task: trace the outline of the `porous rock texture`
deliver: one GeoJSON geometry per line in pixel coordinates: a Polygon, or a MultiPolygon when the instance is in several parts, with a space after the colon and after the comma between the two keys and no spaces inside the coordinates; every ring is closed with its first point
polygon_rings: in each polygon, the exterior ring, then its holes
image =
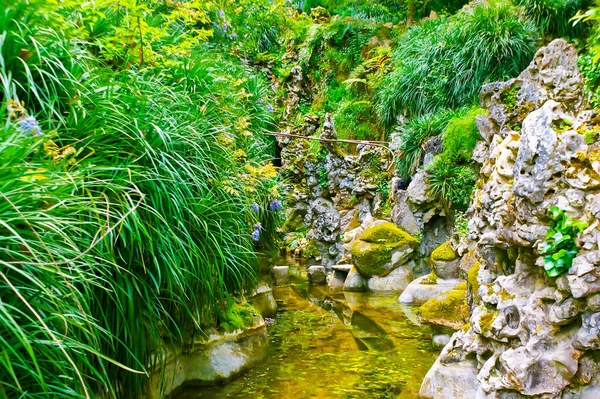
{"type": "Polygon", "coordinates": [[[538,51],[529,67],[517,78],[505,82],[488,84],[482,89],[481,100],[491,113],[478,119],[478,126],[487,148],[478,147],[477,152],[487,151],[479,183],[469,210],[469,245],[476,260],[469,277],[470,303],[470,324],[455,333],[424,380],[420,394],[426,398],[599,398],[600,370],[600,221],[600,143],[586,138],[586,134],[596,122],[593,113],[585,110],[583,80],[577,68],[575,48],[562,39],[557,39],[538,51]],[[553,205],[560,207],[571,218],[587,221],[590,225],[578,238],[579,253],[568,271],[556,278],[547,277],[540,252],[549,225],[548,212],[553,205]]]}

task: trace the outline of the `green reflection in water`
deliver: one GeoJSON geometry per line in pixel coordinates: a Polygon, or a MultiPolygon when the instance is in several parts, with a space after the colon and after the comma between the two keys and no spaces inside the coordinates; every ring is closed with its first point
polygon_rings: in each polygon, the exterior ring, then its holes
{"type": "Polygon", "coordinates": [[[188,387],[184,392],[177,395],[177,399],[211,398],[417,398],[421,382],[439,352],[431,349],[432,329],[426,326],[419,326],[412,322],[411,309],[397,303],[397,295],[387,295],[363,293],[348,293],[330,294],[325,287],[308,287],[305,283],[297,282],[288,287],[275,287],[274,294],[280,308],[277,318],[270,322],[269,331],[271,338],[269,353],[263,362],[238,379],[225,386],[196,388],[188,387]]]}

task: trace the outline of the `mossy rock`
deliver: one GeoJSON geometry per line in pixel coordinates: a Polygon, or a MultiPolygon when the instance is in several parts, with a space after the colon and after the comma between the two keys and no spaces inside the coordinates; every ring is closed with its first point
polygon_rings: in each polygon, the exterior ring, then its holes
{"type": "Polygon", "coordinates": [[[471,268],[468,273],[467,277],[467,281],[472,293],[474,302],[478,302],[479,298],[478,294],[479,284],[477,277],[479,272],[480,266],[480,262],[476,262],[471,268]]]}
{"type": "Polygon", "coordinates": [[[357,210],[352,217],[352,218],[343,232],[347,232],[355,229],[361,226],[360,215],[360,214],[357,210]]]}
{"type": "Polygon", "coordinates": [[[317,241],[315,240],[311,240],[307,245],[302,252],[302,257],[305,258],[316,258],[321,256],[321,252],[319,250],[319,246],[317,241]]]}
{"type": "Polygon", "coordinates": [[[397,267],[404,263],[414,252],[419,243],[418,240],[398,227],[394,223],[386,222],[366,229],[359,239],[354,242],[351,249],[352,259],[355,266],[362,275],[367,276],[384,276],[388,274],[397,267]]]}
{"type": "Polygon", "coordinates": [[[433,262],[449,262],[457,259],[457,255],[452,248],[450,242],[446,241],[432,252],[430,259],[433,262]]]}
{"type": "Polygon", "coordinates": [[[466,283],[462,283],[453,289],[437,296],[429,300],[418,309],[418,314],[421,320],[426,323],[440,325],[455,329],[459,329],[467,323],[469,317],[469,313],[467,303],[467,298],[466,283]]]}
{"type": "Polygon", "coordinates": [[[307,212],[306,209],[299,208],[295,208],[291,210],[291,211],[282,227],[283,230],[287,232],[293,232],[298,231],[298,229],[304,222],[304,218],[307,212]]]}

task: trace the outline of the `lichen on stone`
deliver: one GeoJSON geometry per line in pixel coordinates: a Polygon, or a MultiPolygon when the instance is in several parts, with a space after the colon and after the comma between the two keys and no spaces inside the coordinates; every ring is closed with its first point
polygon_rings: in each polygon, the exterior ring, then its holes
{"type": "Polygon", "coordinates": [[[434,271],[433,271],[428,275],[423,277],[422,281],[421,279],[421,284],[430,285],[431,285],[437,284],[437,277],[434,271]]]}
{"type": "Polygon", "coordinates": [[[441,245],[433,251],[431,255],[430,260],[434,262],[439,261],[443,261],[447,262],[455,260],[457,257],[456,253],[453,250],[449,241],[447,241],[441,245]]]}

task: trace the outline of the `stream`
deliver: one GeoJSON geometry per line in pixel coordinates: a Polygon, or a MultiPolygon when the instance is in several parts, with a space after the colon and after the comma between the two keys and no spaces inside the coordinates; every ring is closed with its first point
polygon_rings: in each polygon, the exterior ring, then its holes
{"type": "Polygon", "coordinates": [[[263,362],[238,379],[224,386],[187,388],[176,397],[180,399],[207,398],[372,398],[418,398],[418,392],[423,378],[441,351],[432,347],[433,334],[452,332],[419,324],[414,314],[415,308],[397,303],[398,294],[351,293],[347,292],[330,293],[326,286],[308,286],[305,267],[297,264],[290,267],[290,286],[272,288],[279,307],[275,319],[267,319],[270,342],[268,353],[263,362]]]}

